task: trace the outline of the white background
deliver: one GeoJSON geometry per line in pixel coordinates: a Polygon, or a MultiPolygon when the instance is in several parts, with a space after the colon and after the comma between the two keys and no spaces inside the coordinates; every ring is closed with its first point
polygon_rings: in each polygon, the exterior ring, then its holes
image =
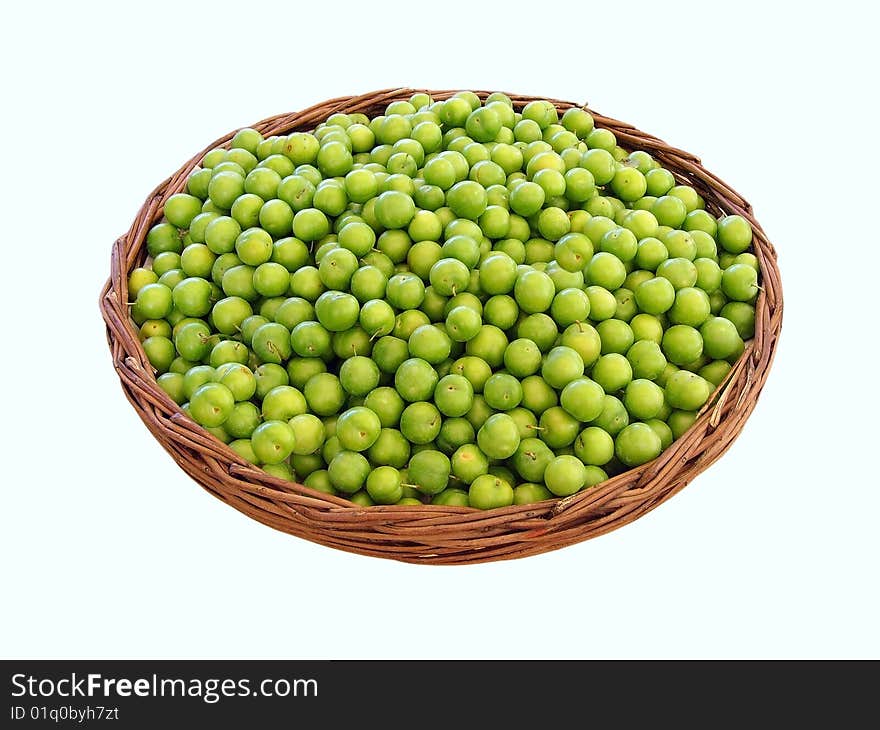
{"type": "Polygon", "coordinates": [[[324,3],[33,3],[4,6],[2,149],[2,442],[0,653],[7,658],[811,658],[879,658],[880,652],[878,421],[877,250],[878,129],[876,15],[871,2],[739,3],[527,3],[349,3],[334,0],[324,3]],[[616,532],[539,557],[468,567],[416,566],[332,550],[269,529],[224,505],[190,480],[152,438],[124,397],[111,363],[98,303],[114,239],[125,231],[151,188],[212,140],[236,128],[338,95],[395,87],[494,89],[580,101],[690,151],[745,197],[778,250],[785,300],[783,331],[773,369],[753,415],[728,454],[669,502],[616,532]]]}

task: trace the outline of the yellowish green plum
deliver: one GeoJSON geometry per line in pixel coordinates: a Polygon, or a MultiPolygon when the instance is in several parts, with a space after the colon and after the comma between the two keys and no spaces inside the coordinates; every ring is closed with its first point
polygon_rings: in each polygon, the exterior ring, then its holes
{"type": "Polygon", "coordinates": [[[338,112],[305,130],[265,137],[252,127],[238,130],[227,145],[211,150],[166,201],[144,235],[145,256],[126,274],[130,313],[141,346],[162,391],[200,426],[271,476],[301,483],[318,494],[340,495],[364,509],[460,508],[490,510],[569,497],[655,459],[691,427],[753,339],[762,284],[760,235],[745,215],[720,213],[649,150],[632,149],[584,108],[557,109],[549,100],[516,102],[504,94],[461,91],[440,102],[423,93],[389,102],[374,115],[338,112]]]}

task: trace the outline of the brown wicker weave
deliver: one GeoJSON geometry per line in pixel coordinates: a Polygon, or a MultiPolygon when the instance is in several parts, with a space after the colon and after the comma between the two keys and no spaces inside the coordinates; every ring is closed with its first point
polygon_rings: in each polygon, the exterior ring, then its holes
{"type": "MultiPolygon", "coordinates": [[[[550,551],[593,538],[628,524],[673,496],[725,453],[744,426],[762,390],[772,363],[782,324],[783,298],[776,254],[746,200],[724,182],[703,167],[699,159],[625,123],[569,101],[552,100],[560,111],[578,105],[592,112],[597,126],[613,130],[622,148],[647,150],[681,181],[697,188],[711,213],[741,214],[754,228],[754,251],[761,265],[761,288],[756,304],[756,334],[687,432],[654,460],[569,497],[484,511],[468,508],[431,505],[361,507],[342,499],[273,477],[250,464],[194,422],[160,389],[128,313],[127,274],[147,260],[145,237],[150,227],[160,219],[166,199],[184,188],[187,176],[209,149],[229,143],[234,131],[208,145],[151,192],[128,229],[112,246],[110,275],[99,297],[113,363],[126,396],[152,434],[187,474],[212,494],[258,522],[307,540],[352,553],[423,564],[467,564],[520,558],[550,551]]],[[[435,99],[446,99],[456,91],[395,88],[327,100],[299,112],[276,115],[251,125],[266,136],[311,129],[334,112],[380,114],[392,100],[408,99],[415,91],[426,91],[435,99]]],[[[538,97],[508,94],[518,109],[538,97]]],[[[476,92],[484,100],[489,92],[476,92]]]]}

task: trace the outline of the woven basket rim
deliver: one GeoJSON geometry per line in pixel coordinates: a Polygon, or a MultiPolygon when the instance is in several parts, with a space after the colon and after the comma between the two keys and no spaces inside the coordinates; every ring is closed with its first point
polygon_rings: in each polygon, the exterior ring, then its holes
{"type": "MultiPolygon", "coordinates": [[[[561,112],[575,106],[592,113],[596,126],[612,130],[623,149],[645,149],[673,173],[677,182],[693,185],[704,198],[709,212],[743,215],[753,226],[753,250],[761,266],[761,288],[756,304],[755,336],[701,410],[692,427],[654,460],[613,477],[588,490],[534,504],[479,510],[474,508],[433,505],[378,505],[367,507],[271,476],[248,462],[189,418],[159,386],[128,313],[127,273],[147,260],[145,242],[147,230],[162,217],[162,207],[169,196],[184,189],[186,178],[211,148],[228,145],[237,129],[213,141],[162,182],[147,196],[127,231],[112,244],[109,275],[100,293],[99,303],[112,360],[124,394],[155,438],[189,476],[207,491],[239,511],[275,529],[326,546],[358,554],[420,564],[468,564],[527,557],[578,543],[622,527],[669,499],[724,454],[739,435],[760,396],[772,364],[782,324],[783,298],[777,255],[747,200],[702,165],[700,159],[628,124],[602,114],[583,103],[505,92],[519,110],[531,100],[549,100],[561,112]]],[[[274,115],[250,125],[265,136],[311,129],[334,112],[377,114],[389,103],[422,91],[438,101],[460,91],[400,87],[329,99],[297,112],[274,115]]],[[[492,92],[474,91],[483,101],[492,92]]]]}

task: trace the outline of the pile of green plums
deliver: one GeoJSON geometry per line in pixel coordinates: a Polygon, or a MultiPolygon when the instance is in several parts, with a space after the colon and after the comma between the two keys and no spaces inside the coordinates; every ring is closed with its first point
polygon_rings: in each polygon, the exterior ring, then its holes
{"type": "Polygon", "coordinates": [[[422,92],[388,104],[381,115],[334,113],[312,130],[265,137],[253,127],[238,130],[229,145],[208,151],[146,235],[146,260],[129,275],[130,312],[159,385],[191,418],[249,462],[274,476],[366,505],[437,504],[489,509],[571,495],[654,459],[688,429],[753,337],[760,272],[748,220],[738,214],[711,214],[699,192],[642,150],[628,151],[582,107],[560,111],[549,101],[529,101],[518,112],[507,94],[463,91],[439,101],[422,92]]]}

